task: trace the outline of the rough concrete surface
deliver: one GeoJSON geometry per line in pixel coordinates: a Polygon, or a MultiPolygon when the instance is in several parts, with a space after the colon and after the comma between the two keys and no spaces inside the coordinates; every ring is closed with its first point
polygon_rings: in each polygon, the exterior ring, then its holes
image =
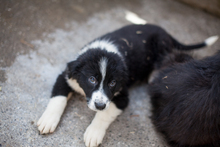
{"type": "MultiPolygon", "coordinates": [[[[147,21],[161,26],[183,43],[192,43],[199,42],[213,35],[220,35],[220,19],[215,17],[200,10],[194,9],[178,2],[170,0],[108,0],[104,1],[100,0],[89,1],[79,0],[75,1],[69,0],[64,1],[58,0],[50,0],[46,1],[42,0],[35,1],[27,0],[17,0],[3,1],[0,1],[0,146],[12,147],[21,146],[63,146],[84,147],[83,133],[91,121],[95,113],[90,110],[81,96],[76,94],[70,100],[68,105],[56,130],[53,134],[45,135],[39,135],[36,125],[37,121],[44,111],[49,100],[51,90],[57,76],[65,67],[66,62],[73,60],[77,55],[78,51],[88,42],[101,35],[131,23],[125,20],[125,11],[129,10],[137,14],[147,21]]],[[[161,147],[166,146],[159,136],[154,130],[149,118],[150,114],[150,106],[149,99],[146,89],[146,84],[133,86],[130,91],[130,102],[129,106],[125,111],[109,128],[103,141],[102,146],[109,147],[155,147],[161,147]]],[[[203,57],[211,55],[219,49],[220,40],[211,47],[197,51],[193,53],[196,57],[203,57]]]]}

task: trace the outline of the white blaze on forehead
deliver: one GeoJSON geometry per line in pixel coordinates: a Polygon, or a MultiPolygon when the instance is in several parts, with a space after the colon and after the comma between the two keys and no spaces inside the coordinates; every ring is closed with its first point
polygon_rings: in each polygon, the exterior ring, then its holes
{"type": "Polygon", "coordinates": [[[106,75],[107,63],[108,61],[106,57],[102,57],[104,58],[101,58],[100,63],[99,61],[100,72],[102,76],[102,80],[100,84],[99,90],[103,89],[103,83],[106,75]]]}
{"type": "Polygon", "coordinates": [[[98,48],[102,50],[106,50],[108,52],[114,53],[120,56],[121,57],[122,57],[116,46],[111,42],[106,40],[97,40],[87,45],[81,50],[80,55],[86,52],[87,50],[92,49],[96,49],[98,48]]]}
{"type": "Polygon", "coordinates": [[[100,72],[102,76],[102,79],[100,83],[99,88],[98,90],[94,91],[91,97],[91,99],[88,105],[90,109],[95,110],[93,111],[97,111],[96,107],[95,106],[95,102],[106,104],[105,110],[107,107],[108,109],[108,107],[110,103],[109,99],[108,98],[104,92],[103,87],[103,83],[105,79],[106,74],[107,64],[108,61],[106,57],[105,57],[101,58],[101,59],[99,63],[100,72]]]}

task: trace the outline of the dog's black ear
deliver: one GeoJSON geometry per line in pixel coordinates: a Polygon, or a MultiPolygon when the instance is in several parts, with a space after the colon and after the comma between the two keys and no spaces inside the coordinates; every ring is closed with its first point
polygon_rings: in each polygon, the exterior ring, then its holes
{"type": "Polygon", "coordinates": [[[70,61],[72,62],[67,63],[67,67],[65,71],[68,77],[69,78],[73,78],[75,74],[76,75],[78,71],[79,62],[75,61],[70,61]]]}

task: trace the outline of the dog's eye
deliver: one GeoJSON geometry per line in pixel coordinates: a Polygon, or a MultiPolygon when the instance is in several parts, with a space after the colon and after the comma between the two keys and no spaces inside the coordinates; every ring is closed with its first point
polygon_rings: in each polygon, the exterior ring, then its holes
{"type": "Polygon", "coordinates": [[[92,76],[88,79],[90,83],[95,84],[97,83],[97,81],[95,77],[92,76]]]}
{"type": "Polygon", "coordinates": [[[110,87],[114,87],[116,85],[116,81],[114,80],[112,80],[109,84],[110,87]]]}

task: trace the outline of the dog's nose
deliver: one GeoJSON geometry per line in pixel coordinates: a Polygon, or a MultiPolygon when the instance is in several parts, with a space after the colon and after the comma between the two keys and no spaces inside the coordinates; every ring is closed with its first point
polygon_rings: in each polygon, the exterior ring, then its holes
{"type": "Polygon", "coordinates": [[[95,107],[99,110],[103,110],[106,106],[106,104],[97,102],[95,102],[95,107]]]}

